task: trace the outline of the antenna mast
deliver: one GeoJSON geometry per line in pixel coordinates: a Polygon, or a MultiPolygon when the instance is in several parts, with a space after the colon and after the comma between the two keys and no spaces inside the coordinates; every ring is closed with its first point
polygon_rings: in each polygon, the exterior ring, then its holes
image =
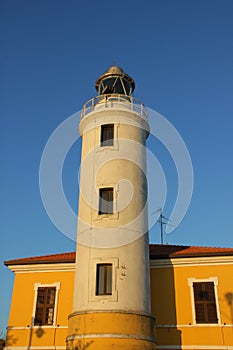
{"type": "Polygon", "coordinates": [[[162,211],[162,209],[159,209],[160,213],[158,221],[160,224],[160,230],[161,244],[165,244],[163,242],[163,225],[164,225],[168,224],[169,220],[167,217],[163,216],[162,211]],[[164,221],[165,220],[167,221],[164,221]]]}

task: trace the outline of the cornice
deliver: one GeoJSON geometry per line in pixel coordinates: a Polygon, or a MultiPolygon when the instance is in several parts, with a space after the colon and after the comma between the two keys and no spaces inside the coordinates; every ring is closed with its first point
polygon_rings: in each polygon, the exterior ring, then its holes
{"type": "Polygon", "coordinates": [[[211,257],[200,257],[180,258],[160,259],[150,260],[150,267],[153,268],[160,268],[177,267],[192,266],[196,266],[223,265],[229,265],[233,264],[233,256],[213,256],[211,257]]]}
{"type": "MultiPolygon", "coordinates": [[[[216,256],[214,257],[198,257],[182,258],[160,259],[150,260],[150,268],[162,268],[177,267],[194,266],[227,265],[233,265],[233,256],[216,256]]],[[[49,263],[33,264],[11,265],[7,266],[12,272],[19,273],[47,272],[53,272],[60,271],[58,272],[66,271],[75,272],[75,262],[71,263],[49,263]]]]}
{"type": "Polygon", "coordinates": [[[58,272],[69,271],[74,272],[75,270],[75,263],[54,263],[48,264],[35,264],[15,265],[9,265],[8,267],[12,272],[19,273],[24,273],[43,272],[53,272],[60,271],[58,272]]]}

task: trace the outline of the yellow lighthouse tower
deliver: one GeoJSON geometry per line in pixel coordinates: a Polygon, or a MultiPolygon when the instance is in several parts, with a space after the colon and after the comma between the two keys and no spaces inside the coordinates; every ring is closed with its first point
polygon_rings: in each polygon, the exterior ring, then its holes
{"type": "Polygon", "coordinates": [[[131,96],[135,86],[133,79],[117,66],[113,66],[97,79],[96,84],[98,95],[86,103],[83,108],[79,127],[82,138],[82,152],[80,178],[80,188],[74,297],[72,312],[69,316],[69,321],[67,341],[67,350],[102,350],[107,349],[143,350],[156,349],[154,334],[154,320],[151,314],[150,295],[149,260],[147,222],[147,191],[146,168],[146,139],[149,133],[149,128],[146,110],[141,102],[131,96]]]}

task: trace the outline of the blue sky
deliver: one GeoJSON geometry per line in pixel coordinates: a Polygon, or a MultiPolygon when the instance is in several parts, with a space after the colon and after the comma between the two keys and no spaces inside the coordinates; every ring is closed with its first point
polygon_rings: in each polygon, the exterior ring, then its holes
{"type": "MultiPolygon", "coordinates": [[[[233,101],[232,97],[233,89],[233,1],[191,0],[119,1],[115,3],[107,1],[25,1],[2,0],[0,5],[1,49],[0,61],[1,73],[1,104],[0,108],[1,118],[1,251],[0,330],[6,326],[10,304],[13,275],[3,264],[4,260],[21,257],[54,253],[74,250],[76,245],[56,229],[45,212],[40,196],[38,180],[41,154],[50,135],[61,122],[80,109],[85,102],[96,94],[94,87],[95,79],[115,62],[136,80],[135,96],[168,119],[176,128],[183,138],[190,153],[194,170],[194,192],[188,212],[179,227],[171,234],[163,238],[170,244],[182,244],[232,247],[233,219],[233,189],[232,185],[233,175],[232,155],[233,147],[233,101]]],[[[157,140],[151,137],[147,142],[163,166],[169,189],[163,214],[169,216],[173,207],[177,192],[177,174],[172,160],[164,146],[157,140]]],[[[79,162],[80,143],[75,143],[66,159],[63,171],[64,189],[71,206],[77,211],[78,182],[77,177],[79,162]]],[[[158,223],[151,231],[151,241],[160,243],[158,223]]]]}

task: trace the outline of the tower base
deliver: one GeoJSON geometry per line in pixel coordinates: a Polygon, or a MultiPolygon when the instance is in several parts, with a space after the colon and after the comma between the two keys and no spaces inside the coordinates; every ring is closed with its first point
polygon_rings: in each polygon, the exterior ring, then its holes
{"type": "Polygon", "coordinates": [[[154,336],[154,318],[150,315],[121,311],[114,312],[106,311],[96,312],[76,312],[69,315],[68,335],[66,341],[66,349],[69,350],[132,350],[156,350],[156,344],[154,336]]]}

